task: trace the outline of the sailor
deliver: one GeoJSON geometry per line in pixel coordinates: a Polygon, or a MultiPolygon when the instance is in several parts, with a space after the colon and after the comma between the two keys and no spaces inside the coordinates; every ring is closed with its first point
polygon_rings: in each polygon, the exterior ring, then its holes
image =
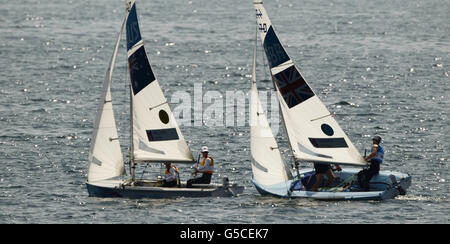
{"type": "MultiPolygon", "coordinates": [[[[316,175],[316,181],[313,186],[312,185],[311,191],[317,191],[318,189],[321,185],[323,178],[324,174],[325,175],[327,176],[327,180],[324,186],[327,186],[335,180],[336,180],[336,177],[333,172],[330,164],[328,164],[314,163],[314,167],[316,175]]],[[[339,165],[335,164],[336,170],[341,171],[342,170],[339,165]]]]}
{"type": "Polygon", "coordinates": [[[171,165],[170,161],[165,163],[166,170],[165,170],[163,182],[162,187],[174,187],[178,185],[178,169],[175,165],[171,165]]]}
{"type": "Polygon", "coordinates": [[[192,184],[209,184],[211,181],[212,174],[214,173],[214,160],[211,156],[207,155],[209,154],[208,148],[207,146],[203,146],[201,150],[201,152],[203,157],[199,168],[195,167],[194,168],[194,172],[191,174],[197,175],[197,173],[202,173],[202,176],[197,178],[191,179],[187,181],[187,187],[192,187],[192,184]]]}
{"type": "Polygon", "coordinates": [[[368,191],[369,189],[369,183],[372,177],[378,174],[380,170],[380,164],[382,163],[384,156],[384,150],[382,146],[380,145],[382,138],[378,135],[377,135],[372,138],[373,143],[372,148],[372,152],[366,157],[365,158],[366,161],[370,163],[368,168],[363,170],[358,173],[358,180],[360,185],[364,190],[368,191]]]}

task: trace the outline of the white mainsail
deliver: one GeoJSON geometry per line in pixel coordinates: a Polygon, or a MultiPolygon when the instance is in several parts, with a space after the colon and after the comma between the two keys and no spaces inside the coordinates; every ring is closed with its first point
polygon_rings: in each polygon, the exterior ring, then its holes
{"type": "Polygon", "coordinates": [[[145,50],[141,36],[137,17],[135,0],[127,1],[128,5],[128,17],[126,25],[128,58],[131,82],[132,118],[132,137],[133,159],[137,162],[194,162],[192,154],[177,124],[165,97],[153,72],[145,50]]]}
{"type": "Polygon", "coordinates": [[[100,100],[94,125],[94,130],[91,142],[91,146],[89,156],[89,162],[88,181],[90,182],[112,178],[121,175],[125,173],[122,153],[121,151],[113,109],[111,93],[110,89],[112,76],[117,56],[118,50],[126,19],[126,17],[122,24],[121,30],[117,39],[114,51],[111,58],[104,83],[102,96],[100,100]]]}
{"type": "Polygon", "coordinates": [[[255,42],[252,78],[251,98],[250,105],[250,113],[251,149],[253,178],[262,185],[272,185],[285,182],[289,179],[287,171],[279,149],[270,127],[266,116],[261,104],[257,89],[256,78],[256,39],[255,42]]]}
{"type": "Polygon", "coordinates": [[[304,79],[284,49],[277,36],[265,9],[261,1],[255,1],[254,5],[256,12],[257,26],[269,65],[273,81],[276,88],[284,123],[286,128],[293,155],[296,161],[303,161],[329,163],[336,163],[354,165],[365,165],[367,164],[363,158],[342,129],[318,97],[312,90],[308,84],[304,79]]]}

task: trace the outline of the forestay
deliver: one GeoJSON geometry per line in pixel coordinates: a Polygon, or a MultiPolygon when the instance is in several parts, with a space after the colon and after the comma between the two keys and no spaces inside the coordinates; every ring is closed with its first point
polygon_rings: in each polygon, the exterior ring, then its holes
{"type": "Polygon", "coordinates": [[[94,125],[94,129],[89,156],[89,164],[90,162],[88,177],[89,182],[112,178],[121,175],[125,173],[124,167],[123,158],[118,137],[117,129],[113,111],[111,92],[110,89],[112,76],[120,42],[126,20],[125,18],[122,25],[108,68],[103,86],[102,96],[100,100],[94,125]]]}
{"type": "Polygon", "coordinates": [[[252,170],[254,179],[262,185],[272,185],[288,181],[289,177],[282,158],[276,141],[274,137],[266,116],[261,104],[257,89],[256,78],[256,39],[255,41],[252,78],[251,98],[250,105],[250,119],[251,141],[252,170]]]}
{"type": "Polygon", "coordinates": [[[330,163],[337,163],[355,165],[365,165],[367,164],[347,136],[327,109],[302,76],[286,52],[279,40],[276,34],[262,2],[255,0],[254,5],[256,12],[257,26],[269,65],[273,81],[275,85],[280,103],[283,118],[291,146],[292,152],[296,161],[304,161],[330,163]]]}
{"type": "Polygon", "coordinates": [[[135,0],[128,1],[128,9],[129,13],[126,25],[128,58],[130,76],[131,80],[132,119],[132,139],[133,155],[134,161],[159,162],[194,162],[193,158],[188,146],[177,124],[165,97],[153,72],[144,47],[140,32],[136,10],[135,0]]]}

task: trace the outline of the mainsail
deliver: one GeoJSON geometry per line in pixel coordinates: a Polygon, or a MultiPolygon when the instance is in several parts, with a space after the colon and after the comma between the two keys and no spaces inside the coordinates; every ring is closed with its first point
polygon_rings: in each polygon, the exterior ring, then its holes
{"type": "Polygon", "coordinates": [[[150,162],[194,162],[192,154],[177,124],[165,97],[153,72],[144,47],[140,32],[136,10],[135,0],[128,1],[128,17],[126,25],[126,29],[129,70],[131,79],[132,135],[133,160],[137,162],[141,161],[150,162]]]}
{"type": "Polygon", "coordinates": [[[296,161],[303,161],[329,163],[335,163],[355,165],[365,165],[367,164],[363,158],[342,129],[315,93],[304,79],[283,47],[276,34],[262,2],[255,0],[254,5],[256,12],[257,26],[269,65],[273,81],[276,88],[284,123],[286,128],[293,155],[296,161]]]}
{"type": "Polygon", "coordinates": [[[110,86],[120,42],[126,20],[126,17],[122,24],[121,30],[117,39],[114,51],[111,58],[104,83],[102,96],[100,100],[94,125],[94,130],[91,142],[91,146],[89,156],[90,167],[89,165],[88,181],[90,182],[112,178],[121,175],[125,173],[124,167],[123,158],[118,137],[117,129],[113,110],[110,86]]]}
{"type": "Polygon", "coordinates": [[[252,78],[252,82],[250,108],[251,151],[252,161],[252,170],[254,179],[261,184],[266,185],[272,185],[285,182],[289,179],[290,172],[286,168],[276,141],[274,137],[266,116],[261,104],[257,89],[256,78],[256,39],[255,41],[252,78]]]}

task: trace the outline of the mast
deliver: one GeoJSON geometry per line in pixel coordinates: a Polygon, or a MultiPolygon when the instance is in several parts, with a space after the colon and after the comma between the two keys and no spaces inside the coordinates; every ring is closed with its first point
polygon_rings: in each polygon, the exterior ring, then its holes
{"type": "Polygon", "coordinates": [[[135,180],[135,168],[134,151],[133,132],[133,108],[132,91],[131,84],[129,85],[130,97],[130,149],[129,154],[131,167],[130,171],[131,177],[131,181],[134,182],[135,180]]]}
{"type": "MultiPolygon", "coordinates": [[[[130,107],[129,105],[130,111],[130,115],[129,113],[130,119],[129,118],[130,124],[130,145],[129,152],[130,168],[131,182],[135,182],[135,166],[134,153],[133,132],[133,106],[132,87],[131,82],[129,82],[129,99],[130,107]]],[[[128,19],[128,17],[131,9],[132,3],[130,0],[126,0],[126,13],[128,19]]],[[[128,64],[127,67],[128,73],[130,72],[128,64]]]]}

